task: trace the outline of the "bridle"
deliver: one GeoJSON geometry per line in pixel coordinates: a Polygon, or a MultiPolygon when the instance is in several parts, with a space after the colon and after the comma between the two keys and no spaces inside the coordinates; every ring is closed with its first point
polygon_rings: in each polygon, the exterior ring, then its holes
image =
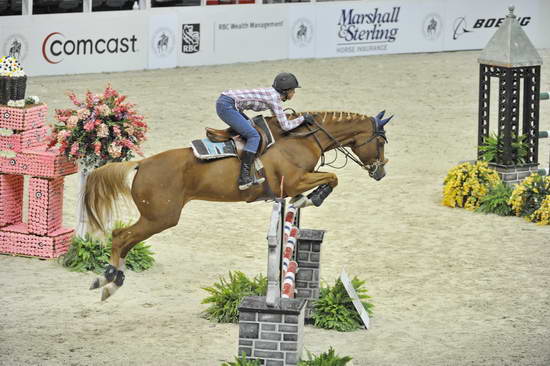
{"type": "MultiPolygon", "coordinates": [[[[310,125],[306,125],[308,132],[300,134],[301,133],[290,133],[294,136],[306,137],[312,135],[321,151],[321,163],[316,171],[325,165],[338,169],[340,169],[346,166],[349,158],[350,159],[362,168],[368,171],[370,177],[373,177],[380,168],[384,166],[384,162],[380,158],[381,154],[380,149],[380,144],[376,144],[377,152],[376,160],[371,164],[365,164],[348,151],[345,148],[336,138],[321,125],[314,120],[315,129],[311,129],[310,125]],[[337,167],[330,165],[336,161],[337,156],[331,163],[325,163],[325,150],[322,146],[319,139],[315,134],[320,131],[321,131],[328,137],[331,142],[328,147],[335,145],[335,149],[343,154],[346,158],[344,165],[337,167]]],[[[376,138],[381,137],[387,142],[387,138],[383,129],[379,129],[373,117],[370,118],[373,125],[373,135],[369,137],[366,141],[358,145],[354,145],[355,149],[369,143],[376,138]]]]}

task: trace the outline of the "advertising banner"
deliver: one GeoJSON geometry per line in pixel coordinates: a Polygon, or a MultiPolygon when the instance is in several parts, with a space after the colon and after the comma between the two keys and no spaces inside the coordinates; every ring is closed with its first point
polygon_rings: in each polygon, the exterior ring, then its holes
{"type": "Polygon", "coordinates": [[[21,43],[21,50],[24,54],[23,64],[29,75],[51,75],[143,69],[147,67],[148,16],[144,14],[133,13],[131,17],[124,10],[99,17],[89,14],[78,14],[46,15],[27,17],[10,17],[2,22],[2,30],[0,34],[0,44],[5,48],[9,48],[21,43]]]}
{"type": "Polygon", "coordinates": [[[288,48],[289,58],[314,58],[316,54],[316,44],[315,40],[317,36],[316,7],[310,3],[305,3],[303,4],[297,4],[294,6],[288,8],[288,17],[289,35],[288,48]]]}
{"type": "MultiPolygon", "coordinates": [[[[390,0],[386,1],[341,1],[295,4],[275,4],[157,8],[144,10],[0,17],[0,54],[18,56],[29,75],[50,75],[103,72],[220,64],[283,59],[342,57],[400,53],[433,52],[456,50],[483,49],[508,13],[509,0],[390,0]]],[[[536,48],[550,48],[550,21],[550,0],[515,0],[515,12],[518,21],[536,48]]]]}
{"type": "Polygon", "coordinates": [[[430,52],[439,51],[443,48],[444,2],[428,0],[424,1],[342,2],[326,4],[317,8],[317,23],[324,26],[318,28],[316,36],[316,57],[338,57],[380,54],[416,52],[430,52]]]}
{"type": "Polygon", "coordinates": [[[218,61],[214,51],[214,31],[213,26],[214,20],[210,19],[215,14],[217,9],[213,9],[202,7],[187,7],[183,9],[178,9],[178,19],[177,26],[179,35],[177,41],[177,58],[178,66],[192,66],[218,64],[223,62],[218,61]]]}
{"type": "Polygon", "coordinates": [[[268,6],[232,5],[231,7],[223,6],[216,6],[182,9],[179,13],[179,21],[182,32],[180,54],[178,58],[178,65],[183,66],[245,62],[280,59],[288,58],[287,23],[288,7],[268,6]]]}
{"type": "Polygon", "coordinates": [[[163,13],[159,14],[152,14],[150,18],[149,27],[149,61],[148,65],[150,69],[163,68],[172,68],[177,66],[177,60],[178,52],[177,47],[180,37],[178,33],[178,18],[177,14],[171,13],[163,13]]]}
{"type": "MultiPolygon", "coordinates": [[[[483,49],[487,44],[505,18],[508,13],[509,0],[462,0],[460,1],[448,1],[446,17],[450,24],[445,28],[444,45],[444,50],[456,50],[483,49]]],[[[516,0],[514,13],[520,25],[536,48],[550,47],[547,35],[549,30],[548,25],[548,18],[543,16],[542,10],[543,2],[548,0],[516,0]]]]}

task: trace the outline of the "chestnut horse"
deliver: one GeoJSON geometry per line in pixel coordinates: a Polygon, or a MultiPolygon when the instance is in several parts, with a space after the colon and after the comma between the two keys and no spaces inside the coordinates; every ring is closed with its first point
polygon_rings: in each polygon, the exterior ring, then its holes
{"type": "MultiPolygon", "coordinates": [[[[253,201],[264,196],[262,185],[255,185],[241,192],[236,185],[240,163],[237,158],[226,158],[215,160],[200,160],[195,157],[191,148],[181,148],[163,152],[139,161],[111,163],[97,169],[88,177],[84,200],[91,228],[105,231],[104,222],[113,210],[116,199],[120,197],[131,197],[140,212],[140,217],[136,223],[128,227],[112,230],[112,250],[110,261],[103,276],[93,281],[91,289],[103,287],[102,300],[108,299],[122,284],[124,279],[124,259],[134,245],[177,224],[183,207],[191,200],[201,200],[222,202],[253,201]],[[130,188],[127,179],[131,172],[136,172],[130,188]]],[[[337,184],[339,179],[334,173],[316,171],[315,167],[326,150],[338,149],[368,172],[376,181],[385,177],[384,145],[386,141],[384,126],[391,118],[383,120],[383,111],[375,117],[345,112],[311,112],[315,120],[314,125],[302,125],[289,132],[283,131],[274,116],[266,118],[276,142],[261,156],[269,187],[274,194],[281,197],[293,197],[294,205],[301,207],[312,205],[319,206],[337,184]],[[300,194],[317,187],[318,188],[306,197],[300,194]],[[343,148],[349,147],[354,155],[343,148]]],[[[290,117],[295,118],[299,114],[293,113],[290,117]]]]}

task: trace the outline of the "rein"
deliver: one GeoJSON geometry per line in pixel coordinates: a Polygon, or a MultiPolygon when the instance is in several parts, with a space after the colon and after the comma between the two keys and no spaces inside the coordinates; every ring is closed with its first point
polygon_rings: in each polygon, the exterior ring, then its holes
{"type": "MultiPolygon", "coordinates": [[[[373,176],[379,167],[383,165],[379,158],[380,158],[380,152],[378,144],[377,147],[377,157],[374,163],[370,164],[364,164],[352,154],[346,150],[344,146],[331,134],[321,125],[316,121],[314,120],[315,129],[310,129],[310,125],[305,125],[309,132],[299,133],[290,133],[291,136],[298,137],[306,137],[313,136],[321,151],[321,163],[316,171],[325,165],[338,169],[344,168],[347,164],[349,159],[351,160],[361,167],[369,172],[369,176],[373,176]],[[340,167],[335,167],[331,165],[337,160],[337,155],[331,163],[325,163],[325,151],[315,133],[321,131],[328,137],[331,142],[330,146],[335,145],[335,149],[343,154],[346,158],[345,164],[340,167]]],[[[378,137],[383,137],[386,142],[385,131],[378,131],[375,124],[374,119],[370,118],[373,124],[373,135],[366,141],[355,147],[359,147],[369,143],[374,139],[378,137]]]]}

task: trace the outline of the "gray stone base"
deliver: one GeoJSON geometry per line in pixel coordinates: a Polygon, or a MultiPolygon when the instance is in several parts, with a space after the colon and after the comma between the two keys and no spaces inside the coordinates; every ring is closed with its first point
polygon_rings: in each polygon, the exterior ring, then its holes
{"type": "Polygon", "coordinates": [[[324,230],[304,229],[300,229],[298,236],[296,255],[296,259],[298,266],[298,272],[296,275],[296,298],[302,298],[307,299],[307,303],[305,313],[305,319],[311,319],[313,311],[314,303],[319,297],[320,285],[320,262],[321,246],[325,232],[324,230]]]}
{"type": "Polygon", "coordinates": [[[489,167],[497,171],[501,179],[505,184],[510,185],[518,184],[523,180],[532,174],[538,172],[538,165],[508,166],[503,166],[489,163],[489,167]]]}
{"type": "Polygon", "coordinates": [[[279,307],[267,307],[265,297],[254,296],[244,298],[239,307],[239,340],[238,351],[239,357],[244,351],[249,359],[258,359],[265,366],[278,366],[297,365],[301,357],[303,349],[304,320],[306,299],[282,299],[279,307]]]}

